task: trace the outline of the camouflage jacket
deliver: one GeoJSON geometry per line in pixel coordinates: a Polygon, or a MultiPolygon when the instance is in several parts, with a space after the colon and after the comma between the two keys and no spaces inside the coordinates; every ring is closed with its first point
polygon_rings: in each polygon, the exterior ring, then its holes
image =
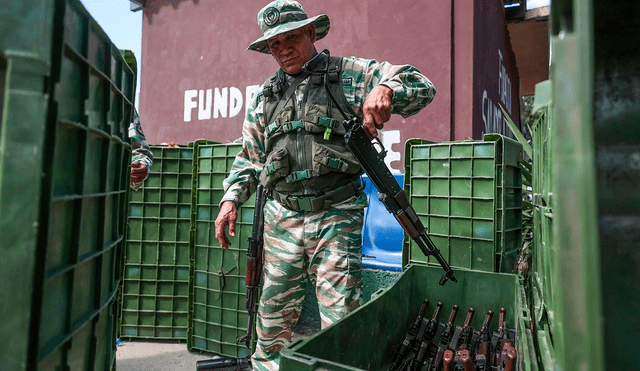
{"type": "MultiPolygon", "coordinates": [[[[148,170],[147,175],[148,178],[153,162],[153,154],[146,140],[137,112],[136,111],[134,120],[130,125],[128,131],[128,135],[132,148],[132,157],[131,162],[139,161],[146,166],[148,170]]],[[[134,190],[138,190],[143,182],[131,183],[131,188],[134,190]]]]}
{"type": "MultiPolygon", "coordinates": [[[[343,59],[342,74],[344,93],[353,110],[358,116],[362,118],[362,106],[369,92],[377,85],[385,85],[393,90],[392,107],[392,114],[399,114],[405,118],[415,114],[431,102],[436,92],[435,88],[429,79],[413,66],[407,65],[393,65],[387,62],[379,62],[372,60],[351,57],[343,59]]],[[[223,182],[225,193],[221,201],[233,201],[239,206],[246,202],[256,188],[258,179],[266,159],[264,134],[265,130],[265,125],[263,112],[264,100],[261,87],[247,111],[242,131],[243,148],[236,157],[229,175],[223,182]]],[[[295,96],[298,104],[302,99],[304,88],[308,79],[298,85],[295,96]]],[[[294,80],[292,76],[287,76],[290,82],[294,80]]]]}

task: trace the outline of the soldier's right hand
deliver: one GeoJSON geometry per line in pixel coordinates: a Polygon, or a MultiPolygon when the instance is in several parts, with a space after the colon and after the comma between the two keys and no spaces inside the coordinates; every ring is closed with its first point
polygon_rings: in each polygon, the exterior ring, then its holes
{"type": "Polygon", "coordinates": [[[226,201],[222,203],[220,211],[215,221],[215,236],[222,248],[226,249],[232,244],[226,234],[226,228],[229,227],[229,234],[231,237],[235,237],[237,214],[237,207],[234,201],[226,201]]]}

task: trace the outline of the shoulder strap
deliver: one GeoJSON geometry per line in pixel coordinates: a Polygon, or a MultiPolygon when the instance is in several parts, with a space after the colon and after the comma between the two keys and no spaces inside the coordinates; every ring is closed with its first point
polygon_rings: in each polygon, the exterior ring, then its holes
{"type": "Polygon", "coordinates": [[[353,117],[357,116],[353,110],[346,97],[344,93],[344,89],[343,85],[342,74],[343,58],[337,57],[331,57],[330,67],[330,71],[335,71],[335,74],[329,76],[330,82],[330,87],[338,87],[334,90],[337,94],[335,97],[338,101],[339,106],[349,114],[353,117]]]}
{"type": "Polygon", "coordinates": [[[279,113],[284,107],[284,106],[294,94],[296,90],[298,85],[305,79],[309,76],[309,73],[304,71],[297,75],[293,82],[289,85],[285,93],[281,96],[275,109],[270,112],[270,116],[265,118],[265,124],[267,125],[271,123],[271,119],[279,113]]]}

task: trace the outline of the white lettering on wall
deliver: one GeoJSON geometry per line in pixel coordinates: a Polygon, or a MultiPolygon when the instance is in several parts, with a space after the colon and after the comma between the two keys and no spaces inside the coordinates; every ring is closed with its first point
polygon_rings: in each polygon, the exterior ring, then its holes
{"type": "Polygon", "coordinates": [[[194,99],[198,94],[198,90],[186,90],[184,96],[184,122],[189,122],[191,121],[191,117],[192,109],[196,108],[198,104],[194,99]]]}
{"type": "Polygon", "coordinates": [[[234,87],[229,87],[229,117],[234,117],[241,111],[243,102],[243,98],[242,93],[238,88],[234,87]]]}
{"type": "Polygon", "coordinates": [[[219,88],[215,88],[215,95],[214,110],[213,117],[218,119],[219,115],[222,117],[227,117],[228,97],[228,90],[226,87],[221,90],[219,88]]]}
{"type": "Polygon", "coordinates": [[[391,130],[387,131],[380,131],[381,137],[381,141],[384,147],[387,151],[387,154],[384,160],[385,163],[392,173],[399,174],[402,172],[397,169],[392,167],[391,162],[400,161],[401,157],[400,153],[392,150],[393,143],[394,144],[400,143],[400,130],[391,130]]]}
{"type": "Polygon", "coordinates": [[[502,54],[500,50],[498,50],[499,58],[499,81],[498,90],[500,99],[504,107],[510,115],[512,114],[511,109],[511,80],[508,75],[503,63],[503,58],[502,54]]]}
{"type": "MultiPolygon", "coordinates": [[[[488,96],[487,90],[483,91],[481,108],[482,112],[482,117],[484,124],[484,134],[489,133],[497,133],[511,137],[513,137],[513,133],[508,128],[502,111],[499,106],[498,102],[493,102],[488,96]]],[[[508,113],[512,115],[512,83],[503,62],[503,56],[500,50],[498,50],[499,63],[498,74],[498,93],[499,101],[508,113]]]]}
{"type": "Polygon", "coordinates": [[[237,116],[242,110],[243,105],[245,105],[245,113],[253,100],[255,95],[259,88],[259,85],[251,85],[246,87],[244,97],[241,89],[234,87],[227,87],[207,89],[199,89],[185,90],[184,95],[184,110],[183,114],[184,122],[191,122],[194,113],[194,109],[197,109],[197,118],[199,121],[222,118],[231,118],[237,116]]]}
{"type": "Polygon", "coordinates": [[[198,109],[198,120],[204,120],[211,119],[212,94],[212,89],[206,89],[206,99],[204,90],[199,90],[198,109]]]}
{"type": "Polygon", "coordinates": [[[490,98],[488,98],[487,92],[485,89],[483,93],[482,104],[482,115],[483,121],[485,125],[485,129],[484,133],[494,133],[507,134],[504,127],[504,122],[503,118],[502,111],[497,105],[494,105],[490,98]]]}
{"type": "Polygon", "coordinates": [[[251,85],[246,87],[245,93],[246,101],[247,102],[245,106],[245,115],[246,117],[246,112],[252,103],[257,92],[259,88],[259,85],[251,85]]]}

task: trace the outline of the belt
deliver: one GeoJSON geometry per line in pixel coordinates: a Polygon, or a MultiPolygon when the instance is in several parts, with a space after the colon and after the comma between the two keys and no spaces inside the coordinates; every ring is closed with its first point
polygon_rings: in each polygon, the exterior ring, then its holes
{"type": "Polygon", "coordinates": [[[286,208],[293,211],[303,211],[314,212],[328,209],[333,205],[344,201],[353,196],[360,194],[364,188],[361,184],[360,177],[357,177],[348,183],[332,190],[326,191],[323,194],[311,196],[296,196],[288,195],[272,189],[272,197],[278,202],[286,208]]]}

